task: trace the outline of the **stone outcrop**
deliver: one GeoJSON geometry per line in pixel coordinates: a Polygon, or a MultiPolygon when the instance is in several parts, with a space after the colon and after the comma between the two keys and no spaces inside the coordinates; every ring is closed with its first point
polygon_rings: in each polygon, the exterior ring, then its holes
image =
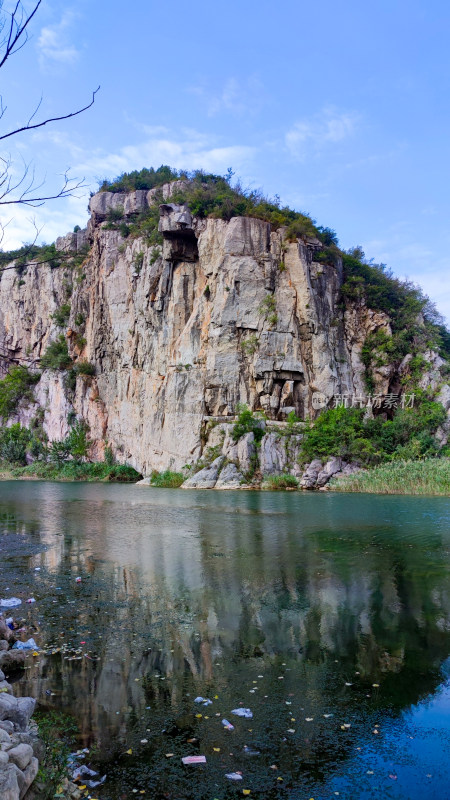
{"type": "Polygon", "coordinates": [[[229,463],[222,469],[218,479],[214,487],[216,489],[240,489],[246,483],[243,475],[238,469],[234,463],[229,463]]]}
{"type": "Polygon", "coordinates": [[[224,456],[220,456],[213,461],[211,465],[200,470],[183,483],[182,488],[210,489],[215,487],[222,467],[225,459],[224,456]]]}
{"type": "MultiPolygon", "coordinates": [[[[361,350],[368,333],[391,330],[388,316],[357,303],[341,308],[342,265],[316,262],[317,240],[284,241],[283,230],[274,231],[267,222],[253,218],[205,219],[194,218],[187,206],[171,202],[175,192],[186,184],[178,181],[150,191],[138,190],[128,194],[101,192],[91,197],[88,229],[59,238],[57,244],[61,251],[82,252],[89,241],[90,250],[82,264],[74,267],[66,260],[59,268],[31,263],[19,274],[13,269],[0,273],[0,363],[4,372],[11,363],[22,363],[35,370],[50,343],[63,334],[73,360],[90,362],[94,375],[78,375],[72,389],[64,371],[45,371],[34,390],[35,402],[23,402],[9,422],[40,423],[50,441],[66,437],[72,419],[84,419],[90,427],[91,457],[101,460],[107,443],[119,463],[129,463],[146,476],[152,471],[193,466],[205,453],[205,425],[212,419],[219,423],[233,421],[239,402],[265,412],[269,421],[282,423],[293,410],[300,419],[316,417],[318,395],[326,405],[333,396],[366,394],[361,350]],[[135,223],[154,204],[159,204],[161,244],[152,244],[143,236],[122,237],[120,225],[111,224],[111,218],[135,223]],[[64,328],[60,328],[54,312],[70,303],[70,315],[64,328]]],[[[295,455],[269,430],[260,449],[258,469],[267,475],[290,471],[301,477],[295,455]]],[[[223,454],[244,476],[255,469],[255,446],[250,437],[236,443],[228,436],[223,454]]],[[[377,392],[386,393],[399,384],[399,375],[392,366],[374,367],[373,380],[377,392]]],[[[430,354],[430,380],[439,385],[439,364],[430,354]]]]}

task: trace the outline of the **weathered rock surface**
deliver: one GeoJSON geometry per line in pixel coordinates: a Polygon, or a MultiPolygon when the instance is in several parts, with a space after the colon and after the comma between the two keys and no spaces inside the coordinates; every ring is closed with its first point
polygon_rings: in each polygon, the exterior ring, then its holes
{"type": "Polygon", "coordinates": [[[214,488],[219,489],[233,489],[240,488],[245,482],[244,476],[238,470],[234,463],[230,463],[224,466],[216,483],[214,488]]]}
{"type": "Polygon", "coordinates": [[[287,456],[284,438],[274,433],[268,433],[261,439],[260,454],[260,470],[263,475],[276,475],[285,471],[287,463],[287,456]]]}
{"type": "Polygon", "coordinates": [[[342,470],[343,464],[342,459],[338,457],[334,457],[330,459],[320,471],[317,476],[316,487],[322,487],[326,485],[330,479],[334,475],[342,470]]]}
{"type": "Polygon", "coordinates": [[[8,674],[22,668],[25,662],[25,654],[23,651],[15,650],[5,650],[0,653],[0,667],[4,673],[8,674]]]}
{"type": "Polygon", "coordinates": [[[219,474],[225,459],[224,456],[220,456],[214,460],[211,465],[201,470],[189,478],[183,483],[181,488],[188,488],[207,489],[214,488],[218,479],[219,474]]]}
{"type": "Polygon", "coordinates": [[[319,474],[322,470],[322,462],[317,459],[311,462],[305,469],[302,477],[300,482],[300,486],[305,489],[310,489],[315,488],[319,474]]]}
{"type": "Polygon", "coordinates": [[[33,757],[33,748],[28,744],[23,743],[16,746],[9,750],[8,753],[10,762],[14,763],[21,771],[25,770],[28,765],[33,757]]]}

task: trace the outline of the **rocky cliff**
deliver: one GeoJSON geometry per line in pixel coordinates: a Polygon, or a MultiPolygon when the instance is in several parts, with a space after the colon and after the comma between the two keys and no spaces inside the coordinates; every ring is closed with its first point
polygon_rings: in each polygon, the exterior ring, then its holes
{"type": "MultiPolygon", "coordinates": [[[[0,275],[0,353],[4,369],[16,362],[36,369],[50,342],[64,335],[74,365],[84,364],[70,385],[65,370],[44,370],[34,390],[35,402],[23,402],[12,419],[28,425],[38,417],[50,441],[65,437],[75,416],[88,422],[92,457],[101,460],[107,443],[119,461],[129,463],[145,474],[154,469],[179,468],[197,462],[206,448],[216,447],[218,457],[227,434],[226,424],[235,418],[238,402],[264,412],[270,422],[262,449],[268,473],[295,466],[295,452],[278,458],[267,436],[276,436],[291,411],[302,419],[316,416],[317,405],[339,395],[367,396],[361,350],[369,334],[392,331],[388,315],[370,309],[364,302],[342,303],[342,264],[338,257],[333,264],[316,259],[322,242],[310,236],[287,242],[282,227],[275,231],[264,220],[237,216],[228,220],[193,217],[188,206],[170,201],[180,181],[149,191],[140,190],[127,194],[101,192],[91,197],[88,229],[56,240],[57,250],[66,254],[59,266],[31,261],[24,270],[6,269],[0,275]],[[152,243],[135,224],[133,237],[118,222],[132,223],[152,208],[159,209],[159,243],[152,243]],[[206,442],[211,423],[219,423],[219,430],[206,442]]],[[[373,393],[402,392],[399,369],[390,364],[372,367],[373,393]]],[[[236,462],[243,470],[252,453],[246,447],[236,462]]],[[[438,357],[433,353],[438,389],[440,378],[438,357]]]]}

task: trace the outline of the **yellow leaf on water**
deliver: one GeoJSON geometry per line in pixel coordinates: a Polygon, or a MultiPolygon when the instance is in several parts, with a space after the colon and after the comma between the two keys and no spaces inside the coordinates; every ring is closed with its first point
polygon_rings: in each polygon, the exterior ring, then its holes
{"type": "Polygon", "coordinates": [[[126,754],[130,754],[131,756],[132,752],[132,749],[131,748],[127,750],[126,753],[126,754]]]}
{"type": "Polygon", "coordinates": [[[248,795],[250,795],[251,791],[247,789],[243,789],[243,794],[247,796],[248,795]]]}
{"type": "Polygon", "coordinates": [[[199,713],[195,715],[197,719],[198,717],[198,719],[202,718],[202,714],[199,713]]]}
{"type": "Polygon", "coordinates": [[[213,751],[216,752],[220,752],[220,748],[213,748],[213,751]]]}

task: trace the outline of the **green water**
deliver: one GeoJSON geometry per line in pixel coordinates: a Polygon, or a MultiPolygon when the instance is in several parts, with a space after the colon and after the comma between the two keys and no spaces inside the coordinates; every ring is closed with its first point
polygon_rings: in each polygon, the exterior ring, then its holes
{"type": "Polygon", "coordinates": [[[5,482],[0,485],[0,597],[35,597],[34,605],[22,604],[16,615],[37,628],[36,640],[49,654],[28,658],[26,674],[15,685],[16,693],[36,695],[42,708],[72,712],[80,728],[80,745],[95,749],[86,762],[108,776],[104,785],[90,793],[100,800],[115,800],[135,797],[207,800],[235,798],[250,790],[250,798],[441,798],[449,796],[450,688],[448,683],[450,644],[450,502],[444,498],[353,495],[162,490],[116,485],[5,482]],[[183,767],[182,756],[205,754],[207,765],[183,767]],[[251,720],[230,713],[241,704],[253,712],[251,720]],[[197,695],[213,700],[209,707],[193,703],[197,695]],[[225,774],[240,771],[243,779],[233,783],[225,774]],[[234,725],[232,732],[221,725],[224,718],[234,725]]]}

